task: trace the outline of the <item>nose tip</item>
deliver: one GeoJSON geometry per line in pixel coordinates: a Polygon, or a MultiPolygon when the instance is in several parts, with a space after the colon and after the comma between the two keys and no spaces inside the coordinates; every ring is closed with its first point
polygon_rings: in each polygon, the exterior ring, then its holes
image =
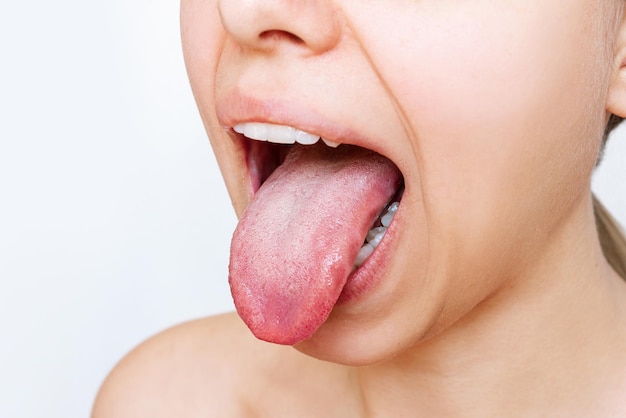
{"type": "Polygon", "coordinates": [[[339,17],[329,0],[218,0],[219,11],[224,28],[240,45],[249,48],[264,51],[271,51],[284,44],[292,44],[316,54],[324,52],[332,48],[339,40],[341,29],[339,17]]]}

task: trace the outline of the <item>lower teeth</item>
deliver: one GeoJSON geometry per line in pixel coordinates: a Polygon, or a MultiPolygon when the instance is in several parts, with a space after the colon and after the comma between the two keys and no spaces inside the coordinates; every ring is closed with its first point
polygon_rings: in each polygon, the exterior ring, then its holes
{"type": "Polygon", "coordinates": [[[375,226],[367,232],[366,241],[359,251],[354,263],[355,268],[361,266],[379,244],[386,233],[389,226],[399,206],[399,202],[392,202],[387,208],[384,214],[380,218],[380,226],[375,226]]]}

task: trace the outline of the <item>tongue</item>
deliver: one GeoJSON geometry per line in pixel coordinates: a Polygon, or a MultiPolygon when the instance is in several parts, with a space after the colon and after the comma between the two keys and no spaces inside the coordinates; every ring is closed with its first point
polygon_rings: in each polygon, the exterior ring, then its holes
{"type": "Polygon", "coordinates": [[[256,337],[271,342],[291,345],[309,338],[327,318],[340,295],[353,267],[354,261],[368,231],[385,205],[394,194],[401,180],[400,172],[391,161],[376,153],[360,148],[345,145],[335,150],[321,144],[313,146],[292,146],[285,160],[264,183],[255,195],[237,226],[232,240],[229,273],[229,282],[237,311],[256,337]]]}

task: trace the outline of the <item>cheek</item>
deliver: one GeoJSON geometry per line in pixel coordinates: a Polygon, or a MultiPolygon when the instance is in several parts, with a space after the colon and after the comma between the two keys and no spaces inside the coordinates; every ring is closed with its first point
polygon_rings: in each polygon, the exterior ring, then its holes
{"type": "Polygon", "coordinates": [[[216,1],[196,0],[183,0],[181,4],[181,33],[185,63],[192,90],[204,125],[206,130],[236,213],[240,216],[250,198],[244,171],[240,168],[244,165],[243,150],[237,147],[236,143],[230,139],[220,125],[215,112],[215,87],[217,79],[217,69],[225,34],[217,8],[216,1]]]}
{"type": "Polygon", "coordinates": [[[224,33],[216,6],[216,1],[184,0],[181,3],[181,36],[185,63],[192,90],[204,122],[209,127],[217,127],[214,114],[214,91],[216,71],[221,43],[224,37],[224,33]]]}
{"type": "Polygon", "coordinates": [[[458,2],[425,0],[420,11],[406,15],[414,24],[398,24],[399,16],[380,19],[393,22],[407,32],[399,34],[401,53],[381,37],[363,39],[366,50],[389,91],[395,98],[405,125],[409,127],[420,175],[420,186],[429,225],[433,263],[449,266],[448,277],[474,278],[454,284],[454,288],[482,294],[497,285],[498,277],[505,277],[517,267],[511,257],[523,261],[525,254],[536,254],[541,235],[554,229],[588,189],[604,119],[604,93],[596,87],[602,60],[587,20],[592,19],[581,2],[493,1],[458,2]],[[510,8],[512,3],[530,4],[525,11],[510,8]],[[488,3],[494,9],[492,14],[482,12],[488,3]],[[455,12],[447,9],[453,3],[460,7],[455,12]],[[474,289],[466,289],[473,283],[480,284],[474,289]]]}
{"type": "Polygon", "coordinates": [[[498,2],[478,0],[474,2],[444,1],[427,1],[411,15],[404,17],[413,23],[398,25],[398,19],[384,18],[405,29],[396,39],[403,49],[384,43],[383,37],[363,40],[381,77],[395,97],[415,140],[416,157],[423,175],[424,199],[445,202],[447,210],[456,202],[467,210],[479,201],[483,208],[508,196],[515,199],[510,190],[542,183],[547,193],[546,179],[554,179],[554,187],[561,189],[570,174],[574,182],[579,181],[581,171],[588,175],[593,165],[596,142],[587,138],[601,131],[604,115],[602,91],[594,89],[601,66],[589,15],[585,2],[526,2],[518,1],[498,2]]]}

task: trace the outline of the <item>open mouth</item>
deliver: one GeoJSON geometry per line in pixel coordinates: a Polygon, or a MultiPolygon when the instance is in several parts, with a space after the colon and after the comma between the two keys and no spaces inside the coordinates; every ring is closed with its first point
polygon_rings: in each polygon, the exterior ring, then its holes
{"type": "MultiPolygon", "coordinates": [[[[273,172],[279,166],[283,163],[292,145],[297,144],[308,146],[322,143],[331,148],[344,147],[358,147],[354,145],[344,145],[298,129],[290,126],[277,125],[264,123],[246,123],[233,126],[233,131],[241,135],[247,154],[247,162],[254,194],[273,172]]],[[[354,263],[354,268],[361,266],[382,240],[399,206],[404,189],[402,181],[393,197],[382,207],[377,218],[372,224],[365,237],[354,263]]]]}
{"type": "Polygon", "coordinates": [[[403,178],[397,166],[387,158],[371,150],[356,146],[330,141],[292,127],[260,123],[244,123],[232,127],[244,147],[254,196],[242,217],[233,237],[229,279],[237,310],[256,336],[262,339],[283,344],[293,344],[310,337],[327,318],[334,305],[344,299],[344,287],[349,288],[352,280],[372,260],[378,246],[384,239],[400,203],[404,187],[403,178]]]}
{"type": "Polygon", "coordinates": [[[338,147],[340,143],[327,140],[313,134],[288,126],[263,123],[246,123],[233,126],[233,131],[253,141],[244,141],[248,157],[247,161],[251,176],[254,193],[273,171],[284,161],[290,145],[298,144],[305,145],[316,145],[320,140],[329,147],[334,148],[338,147]]]}

